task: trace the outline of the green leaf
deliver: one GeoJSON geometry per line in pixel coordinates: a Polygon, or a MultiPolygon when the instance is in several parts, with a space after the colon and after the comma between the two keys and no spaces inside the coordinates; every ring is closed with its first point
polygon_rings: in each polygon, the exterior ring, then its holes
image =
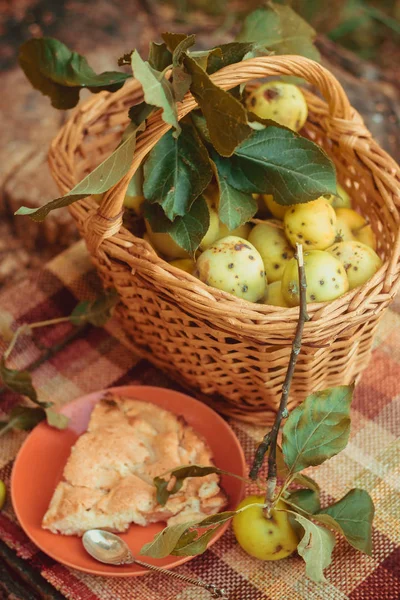
{"type": "Polygon", "coordinates": [[[220,194],[219,207],[218,206],[220,220],[231,230],[236,228],[249,221],[256,213],[258,209],[257,201],[253,198],[252,194],[239,191],[228,183],[226,177],[220,173],[218,168],[220,161],[220,157],[214,152],[212,156],[216,167],[216,176],[220,194]]]}
{"type": "Polygon", "coordinates": [[[172,54],[168,49],[166,43],[159,43],[151,42],[149,51],[148,62],[151,68],[157,71],[161,72],[165,70],[168,66],[172,64],[172,54]]]}
{"type": "Polygon", "coordinates": [[[315,30],[295,12],[288,6],[268,2],[266,5],[257,9],[248,15],[239,34],[236,38],[236,42],[257,42],[264,45],[276,54],[299,54],[318,61],[320,57],[319,53],[313,42],[316,36],[315,30]]]}
{"type": "Polygon", "coordinates": [[[310,477],[302,473],[296,473],[293,477],[293,482],[298,484],[316,493],[317,494],[319,494],[320,490],[319,486],[315,480],[314,480],[310,477]]]}
{"type": "Polygon", "coordinates": [[[150,153],[144,165],[144,196],[151,203],[157,203],[161,205],[168,218],[172,221],[177,216],[185,216],[196,198],[200,195],[210,182],[213,174],[207,151],[193,126],[182,122],[182,133],[176,140],[171,131],[167,132],[154,147],[150,153]]]}
{"type": "Polygon", "coordinates": [[[145,102],[150,105],[156,106],[162,109],[162,117],[165,122],[175,128],[175,135],[178,135],[180,131],[180,126],[178,122],[177,111],[171,83],[165,78],[163,73],[160,73],[151,67],[148,62],[144,61],[136,50],[132,53],[131,64],[135,78],[140,82],[143,88],[145,102]]]}
{"type": "Polygon", "coordinates": [[[3,357],[0,362],[0,377],[6,387],[15,393],[26,396],[34,402],[38,401],[35,388],[33,387],[31,374],[27,371],[23,371],[7,368],[3,357]]]}
{"type": "Polygon", "coordinates": [[[195,532],[187,532],[187,543],[180,543],[179,547],[174,549],[171,554],[178,556],[193,556],[198,555],[204,553],[207,549],[208,544],[215,534],[216,530],[220,527],[216,527],[208,530],[197,537],[195,532]],[[194,534],[194,539],[191,538],[194,534]]]}
{"type": "Polygon", "coordinates": [[[195,39],[195,35],[188,36],[187,34],[181,33],[164,32],[160,35],[166,44],[170,52],[173,53],[180,44],[189,38],[190,38],[190,42],[188,47],[194,44],[195,39]]]}
{"type": "MultiPolygon", "coordinates": [[[[219,525],[224,523],[233,518],[237,512],[236,510],[232,511],[225,511],[208,516],[203,519],[199,522],[198,527],[202,528],[212,526],[219,525]]],[[[222,474],[227,472],[221,471],[222,474]]]]}
{"type": "Polygon", "coordinates": [[[233,156],[228,160],[220,159],[218,166],[219,172],[230,185],[243,192],[272,194],[276,202],[283,205],[295,204],[310,201],[324,194],[336,193],[336,177],[334,165],[322,149],[316,144],[285,128],[270,126],[260,131],[253,131],[251,136],[237,147],[233,156]]]}
{"type": "Polygon", "coordinates": [[[163,558],[171,554],[176,555],[193,555],[205,551],[208,542],[213,535],[220,526],[232,518],[236,513],[236,511],[225,511],[205,518],[166,527],[154,537],[152,541],[144,545],[140,550],[140,554],[150,556],[153,558],[163,558]],[[213,527],[209,532],[200,533],[196,530],[208,527],[213,527]],[[191,531],[195,527],[195,532],[191,531]]]}
{"type": "Polygon", "coordinates": [[[304,560],[306,564],[306,573],[311,580],[318,582],[322,582],[326,581],[323,572],[325,568],[329,566],[333,549],[335,544],[335,537],[333,533],[323,527],[317,525],[305,517],[295,512],[291,512],[296,520],[304,528],[304,535],[298,545],[297,550],[299,554],[304,560]]]}
{"type": "Polygon", "coordinates": [[[276,453],[277,467],[278,474],[282,479],[287,480],[290,474],[292,482],[311,490],[318,494],[320,493],[320,489],[318,483],[310,477],[302,473],[297,473],[291,474],[288,466],[286,465],[281,447],[278,444],[276,453]]]}
{"type": "Polygon", "coordinates": [[[319,522],[331,528],[345,536],[346,540],[355,548],[371,556],[372,548],[372,523],[374,515],[374,504],[369,494],[364,490],[355,488],[351,490],[339,501],[319,511],[313,518],[319,522]]]}
{"type": "Polygon", "coordinates": [[[354,386],[340,386],[335,388],[331,388],[312,394],[301,404],[291,412],[283,428],[282,448],[285,462],[291,473],[295,473],[309,466],[319,465],[329,458],[337,454],[347,446],[350,430],[350,408],[354,386]]]}
{"type": "Polygon", "coordinates": [[[171,554],[178,556],[192,556],[201,554],[207,550],[207,545],[221,526],[235,516],[236,511],[225,511],[211,516],[204,519],[199,523],[198,527],[203,528],[212,525],[214,526],[203,533],[199,533],[199,530],[185,532],[179,540],[171,554]]]}
{"type": "Polygon", "coordinates": [[[139,196],[143,196],[143,168],[141,165],[136,171],[132,177],[129,183],[127,188],[126,195],[135,197],[139,196]]]}
{"type": "Polygon", "coordinates": [[[195,36],[191,35],[181,40],[179,44],[175,48],[173,52],[172,88],[173,88],[175,99],[180,102],[189,90],[192,79],[191,75],[186,71],[183,65],[186,50],[195,43],[195,36]]]}
{"type": "Polygon", "coordinates": [[[185,216],[175,218],[173,222],[168,219],[159,205],[154,205],[144,204],[144,212],[145,216],[149,221],[154,232],[169,233],[176,243],[190,254],[194,254],[207,231],[209,226],[209,212],[207,204],[201,195],[192,205],[189,211],[185,216]]]}
{"type": "Polygon", "coordinates": [[[157,107],[150,105],[144,101],[131,107],[128,112],[128,115],[134,125],[139,126],[155,111],[157,107]]]}
{"type": "Polygon", "coordinates": [[[288,497],[284,499],[285,502],[310,514],[316,513],[320,508],[320,502],[319,493],[317,493],[313,490],[307,489],[302,489],[291,492],[288,497]]]}
{"type": "Polygon", "coordinates": [[[86,323],[90,323],[95,326],[102,327],[108,320],[111,316],[113,310],[119,299],[118,293],[113,289],[109,289],[93,301],[81,301],[74,309],[69,318],[72,323],[77,326],[86,323]]]}
{"type": "Polygon", "coordinates": [[[190,56],[197,64],[200,67],[207,72],[209,63],[210,63],[211,57],[215,56],[222,57],[222,52],[220,47],[218,47],[208,50],[190,51],[190,56]]]}
{"type": "Polygon", "coordinates": [[[4,421],[0,423],[0,436],[5,434],[8,431],[12,429],[25,430],[29,430],[35,427],[40,422],[44,420],[46,416],[45,410],[40,407],[16,406],[10,411],[8,421],[4,421]]]}
{"type": "Polygon", "coordinates": [[[250,135],[251,129],[247,123],[247,115],[244,106],[230,94],[214,84],[207,73],[199,66],[193,58],[186,56],[183,62],[192,77],[192,81],[190,89],[205,117],[211,140],[217,152],[223,156],[231,156],[237,146],[250,135]]]}
{"type": "Polygon", "coordinates": [[[205,118],[200,110],[195,110],[190,113],[190,117],[192,122],[196,129],[201,139],[206,143],[211,144],[211,141],[205,118]]]}
{"type": "Polygon", "coordinates": [[[208,57],[208,61],[206,70],[210,74],[212,74],[226,66],[241,62],[245,56],[252,52],[254,44],[250,42],[232,42],[220,46],[216,49],[220,52],[210,53],[208,57]]]}
{"type": "Polygon", "coordinates": [[[277,470],[278,476],[282,478],[282,479],[286,479],[289,473],[289,469],[284,460],[283,452],[282,451],[281,447],[277,444],[276,451],[276,458],[277,470]]]}
{"type": "Polygon", "coordinates": [[[200,519],[186,523],[180,523],[176,525],[169,526],[165,528],[154,537],[152,541],[144,545],[140,550],[140,554],[150,556],[154,558],[162,558],[170,555],[174,550],[182,535],[186,533],[191,528],[195,526],[199,523],[200,519]]]}
{"type": "Polygon", "coordinates": [[[108,190],[119,181],[128,171],[131,166],[136,143],[136,134],[140,127],[132,128],[132,131],[110,156],[103,161],[99,166],[90,173],[68,193],[64,196],[57,198],[38,208],[30,208],[23,206],[18,209],[15,213],[17,215],[28,215],[35,221],[43,221],[48,214],[53,210],[68,206],[81,199],[89,195],[96,194],[100,194],[108,190]]]}
{"type": "Polygon", "coordinates": [[[186,52],[195,42],[195,35],[186,36],[185,34],[164,33],[162,36],[165,41],[172,52],[172,87],[176,101],[181,101],[189,89],[191,81],[191,77],[189,73],[187,73],[182,64],[186,52]]]}
{"type": "Polygon", "coordinates": [[[46,408],[45,410],[47,422],[49,425],[57,429],[62,430],[67,427],[69,422],[69,418],[51,408],[46,408]]]}
{"type": "Polygon", "coordinates": [[[73,107],[78,103],[80,90],[86,88],[93,92],[98,92],[102,90],[107,90],[113,92],[119,89],[130,75],[118,72],[105,72],[97,75],[88,64],[85,58],[77,53],[72,51],[65,45],[56,39],[44,37],[31,39],[26,42],[20,47],[18,59],[20,65],[33,87],[45,95],[49,96],[54,107],[60,109],[68,109],[73,107]]]}

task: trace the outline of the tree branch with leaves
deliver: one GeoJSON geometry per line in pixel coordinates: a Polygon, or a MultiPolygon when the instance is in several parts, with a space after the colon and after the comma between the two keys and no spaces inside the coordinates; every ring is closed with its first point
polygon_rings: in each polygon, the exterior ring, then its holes
{"type": "MultiPolygon", "coordinates": [[[[291,383],[301,345],[304,326],[309,319],[306,301],[306,277],[302,246],[297,243],[297,259],[300,290],[299,316],[278,411],[272,429],[268,431],[256,450],[250,474],[251,480],[255,480],[264,495],[263,505],[251,503],[236,510],[225,511],[199,521],[167,527],[141,549],[141,553],[156,558],[162,558],[170,554],[179,556],[200,554],[206,550],[208,543],[218,529],[228,520],[251,509],[261,508],[266,519],[272,518],[274,511],[284,511],[289,516],[298,536],[297,551],[306,563],[306,574],[316,582],[325,581],[324,570],[331,562],[332,553],[336,540],[332,530],[344,536],[350,545],[367,554],[372,554],[371,535],[374,510],[372,499],[366,491],[358,488],[349,491],[342,499],[326,507],[321,507],[319,486],[308,474],[302,473],[303,469],[321,464],[344,449],[347,444],[350,432],[350,409],[354,386],[340,386],[312,394],[288,415],[287,404],[291,383]],[[267,476],[264,486],[258,478],[258,474],[269,451],[267,476]],[[278,444],[278,436],[282,422],[286,419],[282,434],[282,448],[278,444]],[[278,476],[283,480],[276,494],[278,476]]],[[[185,465],[159,476],[154,479],[158,504],[164,505],[170,496],[180,491],[186,477],[201,477],[212,473],[239,476],[211,466],[185,465]]]]}

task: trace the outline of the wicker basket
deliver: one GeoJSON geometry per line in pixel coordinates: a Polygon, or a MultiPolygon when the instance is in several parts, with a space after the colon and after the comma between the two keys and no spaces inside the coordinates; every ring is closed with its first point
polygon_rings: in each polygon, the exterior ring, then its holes
{"type": "MultiPolygon", "coordinates": [[[[72,205],[70,209],[105,284],[117,288],[121,299],[118,309],[128,344],[224,414],[261,425],[270,423],[277,407],[299,311],[251,303],[208,286],[159,258],[146,241],[135,236],[122,226],[122,204],[128,182],[143,159],[169,127],[162,121],[159,112],[150,118],[146,130],[139,136],[131,168],[126,176],[104,196],[99,208],[91,196],[72,205]]],[[[333,75],[317,63],[301,57],[282,56],[252,59],[225,68],[211,76],[214,82],[225,89],[271,75],[294,75],[302,77],[320,91],[325,100],[309,92],[305,92],[309,108],[309,117],[302,133],[322,146],[336,165],[339,180],[349,191],[357,207],[369,220],[378,238],[378,252],[384,262],[382,268],[364,285],[329,303],[315,303],[307,306],[311,319],[305,326],[302,349],[293,381],[289,409],[312,391],[355,381],[369,361],[374,332],[381,317],[397,291],[400,282],[399,187],[399,168],[371,137],[360,116],[351,106],[342,88],[333,75]]],[[[53,142],[49,156],[52,173],[62,193],[66,193],[114,149],[128,121],[127,109],[143,99],[141,85],[134,79],[114,95],[103,91],[78,108],[53,142]]],[[[189,93],[178,108],[179,119],[197,106],[189,93]]]]}

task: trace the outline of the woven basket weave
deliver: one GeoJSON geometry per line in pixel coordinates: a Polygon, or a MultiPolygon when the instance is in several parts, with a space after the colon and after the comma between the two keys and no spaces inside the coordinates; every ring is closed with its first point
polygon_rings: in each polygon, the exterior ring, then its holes
{"type": "MultiPolygon", "coordinates": [[[[158,112],[149,119],[146,130],[139,135],[131,168],[125,177],[105,195],[99,207],[91,196],[72,205],[70,209],[105,284],[117,288],[121,301],[117,310],[122,321],[126,342],[185,386],[196,390],[199,395],[221,412],[249,422],[268,425],[274,416],[287,366],[298,314],[298,308],[287,309],[251,303],[207,286],[192,276],[171,266],[156,254],[146,241],[135,236],[122,225],[122,205],[128,183],[140,163],[169,127],[162,121],[158,112]]],[[[293,379],[289,409],[314,390],[355,381],[369,361],[374,332],[381,317],[397,291],[400,280],[399,188],[400,168],[371,137],[360,116],[351,106],[342,88],[332,74],[317,63],[301,57],[282,56],[252,59],[225,68],[211,76],[214,82],[225,89],[272,75],[294,75],[302,77],[320,91],[323,98],[305,91],[310,113],[302,134],[320,144],[335,163],[339,180],[349,192],[356,207],[368,218],[378,238],[378,252],[384,262],[382,268],[364,285],[329,303],[315,303],[307,305],[311,319],[305,326],[302,349],[293,379]]],[[[77,109],[52,144],[49,157],[52,173],[62,193],[66,193],[114,149],[128,121],[127,108],[143,99],[141,85],[133,79],[115,94],[104,92],[96,95],[77,109]]],[[[189,93],[177,108],[180,119],[197,106],[189,93]]]]}

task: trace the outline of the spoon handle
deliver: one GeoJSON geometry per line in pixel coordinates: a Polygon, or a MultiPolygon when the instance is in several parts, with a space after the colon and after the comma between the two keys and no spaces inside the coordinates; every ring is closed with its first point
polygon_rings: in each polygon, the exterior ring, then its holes
{"type": "Polygon", "coordinates": [[[145,563],[135,558],[134,560],[135,564],[139,565],[151,570],[167,575],[174,577],[192,585],[204,588],[205,589],[210,592],[213,598],[228,598],[226,590],[219,588],[212,584],[208,584],[200,579],[196,579],[180,574],[176,572],[153,565],[145,563]]]}

